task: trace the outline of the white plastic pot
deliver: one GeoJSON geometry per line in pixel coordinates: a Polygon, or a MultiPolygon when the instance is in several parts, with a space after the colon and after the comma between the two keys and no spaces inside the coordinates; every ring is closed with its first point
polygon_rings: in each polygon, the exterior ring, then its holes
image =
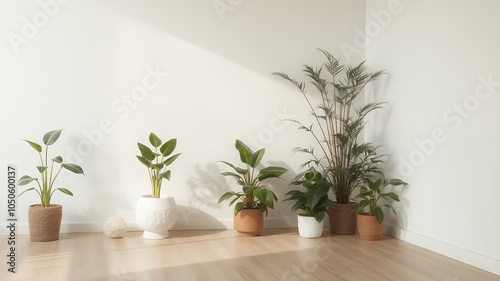
{"type": "Polygon", "coordinates": [[[298,214],[297,219],[298,217],[298,228],[299,234],[301,237],[312,238],[316,238],[321,237],[323,230],[323,224],[324,220],[320,222],[318,222],[315,218],[315,217],[303,215],[304,214],[298,214]]]}

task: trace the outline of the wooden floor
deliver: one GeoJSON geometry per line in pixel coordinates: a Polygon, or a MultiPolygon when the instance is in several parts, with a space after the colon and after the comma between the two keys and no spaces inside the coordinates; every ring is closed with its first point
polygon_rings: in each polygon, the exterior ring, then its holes
{"type": "Polygon", "coordinates": [[[237,237],[234,230],[187,231],[170,231],[170,238],[162,240],[147,240],[142,238],[140,232],[128,232],[123,238],[111,239],[100,233],[61,234],[60,241],[41,243],[31,243],[27,235],[17,235],[17,273],[13,274],[7,271],[6,236],[1,237],[1,265],[0,280],[69,280],[145,281],[150,280],[253,280],[258,281],[267,280],[437,280],[500,280],[500,276],[489,273],[405,242],[385,236],[381,241],[369,242],[360,240],[357,235],[337,236],[331,235],[325,230],[323,237],[316,239],[300,238],[294,229],[266,229],[261,236],[249,238],[237,237]]]}

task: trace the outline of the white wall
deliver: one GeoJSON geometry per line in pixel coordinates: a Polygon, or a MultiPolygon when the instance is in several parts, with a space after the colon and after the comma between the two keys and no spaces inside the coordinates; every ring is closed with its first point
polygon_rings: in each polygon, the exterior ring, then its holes
{"type": "Polygon", "coordinates": [[[410,186],[404,190],[397,220],[393,221],[392,235],[488,270],[500,275],[500,224],[496,214],[500,192],[498,176],[498,167],[500,135],[498,109],[500,105],[500,34],[498,34],[500,2],[491,0],[471,1],[401,1],[395,13],[389,12],[389,7],[398,1],[367,1],[367,29],[368,40],[366,56],[369,65],[375,68],[386,68],[389,74],[375,86],[377,99],[390,102],[385,110],[377,115],[371,129],[373,139],[385,145],[385,150],[392,155],[388,172],[393,176],[399,176],[409,182],[410,186]]]}
{"type": "MultiPolygon", "coordinates": [[[[64,204],[63,232],[84,231],[101,231],[103,222],[111,215],[122,216],[133,226],[135,205],[139,196],[150,192],[147,171],[135,158],[138,153],[136,142],[146,142],[151,130],[164,139],[178,137],[178,150],[182,155],[172,166],[172,181],[165,183],[161,193],[173,195],[183,211],[175,227],[179,229],[217,228],[232,227],[232,206],[216,204],[219,196],[230,189],[237,190],[235,183],[218,175],[224,168],[218,160],[239,161],[234,145],[236,137],[248,142],[255,149],[267,147],[264,163],[284,165],[291,170],[282,181],[273,181],[271,185],[280,197],[289,190],[288,184],[305,158],[291,154],[293,147],[310,144],[307,135],[281,119],[307,117],[307,111],[301,96],[292,86],[270,74],[275,71],[283,71],[300,78],[303,63],[321,63],[323,58],[315,48],[324,48],[342,58],[341,42],[351,42],[355,36],[354,26],[364,27],[365,1],[337,0],[324,0],[311,3],[299,0],[257,1],[58,1],[53,0],[31,1],[0,1],[0,93],[2,98],[0,152],[3,168],[12,163],[18,167],[19,176],[26,174],[36,175],[37,154],[21,139],[27,139],[41,143],[42,135],[49,130],[65,128],[61,138],[53,147],[53,152],[83,166],[86,176],[65,173],[58,183],[74,192],[74,198],[55,193],[53,203],[64,204]],[[138,92],[145,81],[152,86],[144,93],[138,92]]],[[[296,226],[295,214],[290,213],[290,202],[279,202],[276,210],[271,212],[266,222],[267,227],[296,226]]],[[[19,233],[26,233],[27,209],[30,204],[39,203],[35,192],[20,197],[17,206],[19,233]]],[[[349,59],[359,62],[364,59],[364,52],[359,51],[349,59]]],[[[6,212],[6,200],[1,199],[0,210],[6,212]]],[[[7,195],[6,189],[2,188],[2,199],[7,195]]],[[[5,171],[1,177],[6,182],[5,171]]]]}

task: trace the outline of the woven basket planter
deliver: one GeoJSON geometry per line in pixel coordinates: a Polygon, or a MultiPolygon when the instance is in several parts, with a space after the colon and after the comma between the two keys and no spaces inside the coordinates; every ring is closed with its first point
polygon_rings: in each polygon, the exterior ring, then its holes
{"type": "Polygon", "coordinates": [[[355,210],[357,206],[357,202],[350,202],[352,203],[344,204],[334,203],[334,208],[328,208],[329,216],[329,220],[331,233],[344,235],[355,234],[356,230],[356,214],[355,210]]]}
{"type": "Polygon", "coordinates": [[[29,226],[30,240],[33,242],[44,242],[55,241],[59,239],[59,235],[61,223],[62,215],[62,205],[52,204],[48,207],[43,207],[39,204],[31,205],[28,210],[28,216],[29,226]]]}

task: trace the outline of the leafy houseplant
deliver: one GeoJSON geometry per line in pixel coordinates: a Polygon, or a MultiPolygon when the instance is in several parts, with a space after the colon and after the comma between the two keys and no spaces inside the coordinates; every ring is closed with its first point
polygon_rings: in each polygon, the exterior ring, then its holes
{"type": "Polygon", "coordinates": [[[305,212],[297,215],[299,236],[311,238],[316,238],[321,236],[323,231],[323,220],[328,207],[333,207],[333,202],[328,197],[328,193],[330,186],[323,175],[312,166],[308,170],[298,175],[291,184],[294,185],[302,185],[307,190],[291,190],[284,195],[289,197],[284,200],[286,201],[295,201],[295,203],[291,208],[292,211],[301,210],[305,212]]]}
{"type": "Polygon", "coordinates": [[[384,214],[382,207],[390,208],[396,215],[395,209],[388,203],[391,201],[400,201],[399,196],[393,192],[385,192],[385,188],[389,186],[404,186],[408,184],[400,179],[386,179],[380,178],[375,181],[370,182],[360,188],[360,192],[356,197],[359,201],[359,203],[356,210],[358,211],[357,218],[357,224],[360,237],[365,240],[380,240],[384,229],[384,214]],[[367,206],[368,208],[368,212],[363,212],[367,206]],[[380,200],[384,200],[383,204],[380,200]]]}
{"type": "MultiPolygon", "coordinates": [[[[360,136],[363,131],[366,116],[374,110],[381,108],[382,103],[369,103],[354,109],[354,103],[367,84],[381,76],[383,71],[369,73],[363,62],[355,66],[344,65],[327,51],[320,50],[327,59],[321,67],[315,68],[309,65],[305,65],[303,71],[310,80],[316,95],[309,93],[305,83],[292,78],[282,72],[275,72],[274,74],[290,82],[298,89],[305,99],[314,121],[311,125],[306,125],[296,120],[290,120],[298,124],[300,130],[304,130],[312,135],[320,152],[318,153],[312,148],[295,147],[295,151],[309,154],[312,158],[302,166],[313,164],[320,166],[324,170],[326,179],[329,183],[335,197],[336,205],[335,209],[341,205],[353,203],[352,192],[362,184],[372,179],[382,172],[377,164],[381,162],[381,156],[376,154],[376,147],[370,143],[360,141],[360,136]],[[317,99],[318,105],[313,104],[317,99]]],[[[340,223],[348,226],[345,230],[336,229],[337,222],[331,222],[338,216],[330,216],[332,232],[339,234],[351,234],[355,232],[355,218],[354,207],[349,212],[352,220],[350,224],[340,223]]]]}
{"type": "Polygon", "coordinates": [[[269,208],[274,209],[274,204],[278,199],[275,193],[263,185],[263,181],[272,178],[278,178],[282,175],[287,172],[286,168],[274,166],[267,167],[257,170],[257,167],[260,163],[265,153],[264,147],[254,152],[242,141],[237,139],[235,142],[235,148],[239,151],[240,160],[246,165],[243,169],[225,161],[220,161],[232,168],[235,172],[224,172],[220,174],[224,176],[234,177],[242,188],[240,192],[229,191],[223,194],[217,203],[231,199],[230,204],[231,205],[238,201],[235,205],[234,211],[235,219],[235,229],[243,236],[253,236],[258,235],[263,226],[263,213],[267,216],[269,208]],[[241,222],[242,212],[255,214],[257,222],[256,228],[261,228],[247,231],[238,227],[246,221],[241,222]]]}
{"type": "Polygon", "coordinates": [[[23,191],[19,196],[29,191],[36,191],[40,198],[40,204],[31,205],[28,214],[29,218],[30,236],[31,241],[37,242],[58,240],[59,236],[60,225],[62,217],[62,206],[57,204],[51,204],[51,199],[54,192],[59,191],[67,195],[73,196],[72,192],[65,188],[54,188],[55,182],[62,169],[67,170],[76,174],[84,174],[83,170],[79,165],[70,163],[64,163],[62,156],[57,156],[49,160],[49,146],[53,145],[60,137],[62,130],[53,130],[44,134],[43,138],[43,142],[45,146],[45,152],[41,145],[33,141],[25,140],[39,155],[40,161],[40,165],[36,167],[40,174],[40,178],[35,178],[28,175],[22,176],[19,180],[19,185],[21,186],[36,182],[36,187],[31,187],[23,191]],[[51,221],[46,221],[45,218],[51,218],[51,221]]]}
{"type": "Polygon", "coordinates": [[[149,239],[163,239],[169,236],[168,231],[175,224],[177,216],[177,207],[174,198],[170,196],[164,197],[161,196],[161,190],[163,179],[170,180],[171,176],[171,172],[168,168],[180,155],[180,153],[172,155],[177,145],[177,139],[171,139],[163,143],[163,141],[155,134],[152,131],[149,135],[149,142],[152,148],[141,143],[137,143],[141,155],[136,156],[139,161],[147,167],[151,188],[151,195],[142,195],[139,199],[136,208],[136,220],[138,225],[144,230],[143,237],[149,239]]]}
{"type": "Polygon", "coordinates": [[[176,147],[177,143],[177,139],[171,139],[163,143],[161,139],[152,132],[149,134],[149,141],[153,149],[141,143],[137,143],[139,149],[141,154],[136,156],[139,161],[147,167],[151,185],[152,195],[155,198],[159,198],[163,179],[170,180],[171,175],[171,171],[166,168],[175,161],[180,155],[180,153],[170,156],[176,147]]]}
{"type": "Polygon", "coordinates": [[[317,171],[314,167],[310,167],[307,171],[298,175],[295,180],[290,184],[295,185],[301,185],[305,187],[306,191],[296,190],[291,190],[284,195],[289,197],[284,201],[295,201],[295,204],[291,208],[292,211],[303,210],[306,216],[314,217],[317,222],[322,222],[327,211],[327,207],[333,206],[333,202],[328,197],[328,192],[330,188],[329,184],[321,173],[317,171]]]}

